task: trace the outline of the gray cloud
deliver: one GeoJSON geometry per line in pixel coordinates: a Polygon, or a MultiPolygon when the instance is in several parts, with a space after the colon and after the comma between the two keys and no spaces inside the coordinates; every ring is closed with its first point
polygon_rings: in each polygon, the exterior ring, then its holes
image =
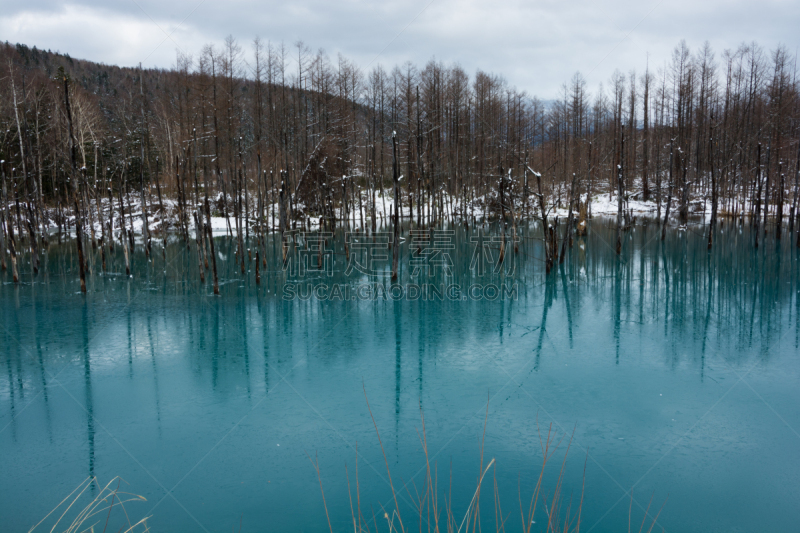
{"type": "Polygon", "coordinates": [[[569,80],[576,71],[581,71],[593,89],[615,70],[643,69],[649,55],[650,66],[658,67],[668,60],[673,48],[683,38],[694,50],[708,39],[719,57],[724,49],[755,40],[768,49],[782,42],[793,52],[798,45],[796,28],[800,25],[800,3],[785,0],[749,1],[679,1],[656,0],[647,2],[578,0],[573,2],[511,0],[500,3],[471,0],[414,0],[391,2],[301,0],[292,2],[238,0],[223,2],[191,0],[170,1],[138,0],[111,5],[97,1],[80,1],[68,4],[44,0],[9,3],[0,16],[0,39],[57,50],[79,57],[111,64],[168,67],[175,63],[175,48],[196,54],[205,43],[220,43],[228,33],[238,39],[247,53],[253,36],[290,45],[301,39],[314,50],[322,48],[334,59],[339,52],[364,68],[373,62],[389,67],[409,60],[421,67],[433,57],[448,64],[457,62],[471,74],[480,69],[502,75],[512,85],[545,98],[557,97],[561,84],[569,80]]]}

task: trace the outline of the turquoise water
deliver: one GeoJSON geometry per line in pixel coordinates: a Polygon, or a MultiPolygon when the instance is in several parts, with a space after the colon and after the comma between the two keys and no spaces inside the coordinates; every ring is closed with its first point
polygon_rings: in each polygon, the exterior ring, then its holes
{"type": "MultiPolygon", "coordinates": [[[[387,261],[378,258],[366,273],[349,272],[341,235],[330,246],[330,271],[283,271],[279,245],[270,240],[260,250],[268,259],[256,286],[254,259],[245,278],[239,273],[232,239],[216,238],[221,296],[213,297],[210,280],[200,284],[196,252],[176,240],[147,260],[139,246],[134,254],[132,278],[126,277],[119,244],[102,275],[96,250],[86,297],[79,294],[74,246],[52,244],[35,279],[24,261],[18,287],[4,271],[0,288],[0,531],[27,531],[88,476],[123,478],[129,491],[148,498],[127,508],[132,517],[150,516],[151,531],[314,531],[329,530],[317,475],[308,457],[317,457],[333,530],[352,530],[348,482],[355,501],[356,460],[362,513],[387,531],[382,509],[394,507],[384,459],[364,395],[369,399],[407,530],[421,527],[411,502],[426,483],[420,411],[424,411],[427,446],[442,503],[449,495],[459,524],[476,489],[485,423],[484,465],[493,457],[496,467],[486,478],[480,507],[483,530],[495,530],[494,483],[509,532],[520,530],[519,491],[526,502],[539,474],[542,456],[538,430],[573,435],[561,490],[576,508],[586,465],[581,531],[626,531],[630,506],[635,531],[652,496],[651,518],[666,500],[654,531],[796,531],[800,520],[800,256],[788,237],[779,245],[771,238],[754,252],[748,229],[724,225],[710,254],[702,227],[670,232],[662,244],[657,226],[639,225],[629,232],[620,258],[613,251],[614,230],[595,220],[586,239],[577,239],[563,266],[545,277],[536,229],[523,228],[518,254],[510,251],[496,274],[497,243],[489,244],[483,271],[473,262],[476,232],[457,229],[450,238],[449,261],[413,277],[414,244],[401,245],[400,293],[392,294],[387,261]]],[[[569,435],[546,471],[543,490],[552,495],[569,435]]],[[[547,510],[540,502],[532,531],[543,530],[547,510]]],[[[363,241],[350,247],[352,258],[367,264],[363,241]]],[[[301,240],[299,258],[315,243],[301,240]]]]}

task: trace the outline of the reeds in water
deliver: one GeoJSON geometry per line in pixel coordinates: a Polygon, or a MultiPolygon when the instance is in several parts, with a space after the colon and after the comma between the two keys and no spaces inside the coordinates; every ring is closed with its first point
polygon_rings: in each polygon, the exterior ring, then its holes
{"type": "MultiPolygon", "coordinates": [[[[354,533],[369,533],[387,530],[391,533],[406,533],[417,529],[431,533],[476,533],[487,529],[487,520],[481,520],[481,495],[490,473],[494,528],[497,533],[505,533],[510,524],[512,512],[503,513],[497,479],[497,463],[493,457],[484,465],[484,443],[488,418],[488,401],[480,450],[480,463],[476,486],[463,517],[454,513],[452,498],[452,465],[450,475],[450,484],[445,496],[439,488],[437,466],[431,465],[428,449],[424,413],[420,405],[421,430],[418,434],[425,461],[424,487],[419,490],[413,483],[414,495],[406,483],[404,487],[418,524],[403,521],[402,512],[379,431],[365,393],[365,398],[384,459],[394,507],[381,505],[382,518],[365,518],[362,512],[362,499],[358,477],[358,450],[356,447],[355,499],[352,494],[350,479],[347,472],[347,486],[354,533]]],[[[573,497],[565,497],[563,484],[567,459],[575,433],[558,434],[551,423],[544,431],[536,420],[541,452],[541,465],[537,480],[529,493],[519,485],[518,490],[519,515],[522,532],[542,531],[549,533],[579,533],[581,529],[588,449],[584,465],[580,496],[573,509],[573,497]],[[555,484],[550,492],[544,488],[545,472],[559,449],[564,450],[555,484]],[[546,511],[542,522],[541,507],[546,511]]],[[[309,456],[318,478],[329,529],[333,533],[321,478],[319,463],[315,455],[313,460],[309,456]]],[[[649,504],[638,533],[644,532],[645,521],[649,516],[649,504]]],[[[647,531],[651,533],[661,512],[659,509],[647,531]]]]}
{"type": "Polygon", "coordinates": [[[149,532],[147,517],[134,522],[126,507],[127,503],[145,501],[145,497],[118,490],[123,480],[117,476],[101,488],[96,477],[88,477],[27,533],[42,531],[49,527],[49,533],[65,533],[102,532],[111,531],[124,533],[149,532]],[[93,490],[98,492],[92,497],[93,490]]]}

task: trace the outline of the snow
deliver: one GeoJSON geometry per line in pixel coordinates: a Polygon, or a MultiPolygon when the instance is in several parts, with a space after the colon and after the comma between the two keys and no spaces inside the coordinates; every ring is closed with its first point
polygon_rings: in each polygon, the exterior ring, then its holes
{"type": "MultiPolygon", "coordinates": [[[[450,209],[457,213],[465,212],[471,218],[482,220],[497,214],[488,212],[488,206],[497,202],[497,192],[468,199],[464,206],[462,197],[444,194],[445,218],[450,219],[450,209]]],[[[148,223],[151,233],[160,233],[165,221],[168,231],[177,233],[179,226],[179,205],[176,199],[163,199],[163,212],[156,197],[149,195],[148,203],[148,223]]],[[[638,180],[634,180],[634,191],[629,191],[623,204],[624,211],[635,216],[655,216],[659,210],[654,193],[647,202],[640,199],[640,192],[636,188],[638,180]]],[[[143,225],[140,192],[123,197],[126,227],[133,230],[135,236],[142,237],[143,225]]],[[[593,217],[617,217],[618,203],[616,193],[604,193],[591,195],[590,212],[593,217]]],[[[394,198],[390,189],[386,189],[385,194],[375,193],[375,209],[377,225],[389,224],[394,208],[394,198]]],[[[232,216],[227,219],[217,213],[211,217],[211,233],[219,236],[234,233],[236,224],[232,216]]],[[[119,198],[115,199],[110,206],[108,198],[102,198],[100,204],[104,220],[107,226],[109,213],[113,210],[114,218],[113,223],[115,238],[119,236],[120,228],[119,198]]],[[[690,203],[690,212],[693,217],[702,216],[704,222],[709,222],[711,213],[711,201],[695,196],[690,203]]],[[[265,223],[269,231],[275,231],[279,225],[279,207],[277,203],[264,205],[265,223]]],[[[569,214],[565,202],[559,208],[551,203],[554,199],[552,194],[548,203],[548,217],[564,220],[569,214]]],[[[365,226],[371,226],[370,216],[371,192],[360,191],[365,226]]],[[[349,226],[357,230],[362,223],[361,210],[356,201],[349,215],[349,226]]],[[[400,212],[403,219],[415,218],[418,206],[415,200],[413,214],[405,198],[400,212]]],[[[96,203],[93,199],[90,206],[96,235],[102,234],[96,203]]],[[[319,215],[315,215],[306,222],[297,221],[297,228],[319,229],[319,215]]],[[[203,205],[197,206],[189,205],[187,215],[190,235],[195,231],[192,213],[197,209],[203,209],[203,205]]],[[[257,202],[253,199],[249,209],[251,232],[256,226],[257,202]]],[[[539,204],[538,195],[531,194],[528,199],[528,212],[533,215],[537,210],[539,204]]],[[[47,208],[49,222],[48,231],[52,233],[56,230],[55,209],[47,208]]],[[[672,200],[670,217],[678,217],[678,200],[677,191],[672,200]]],[[[751,206],[749,201],[738,201],[737,212],[749,213],[751,206]]],[[[70,225],[74,226],[74,214],[70,206],[65,206],[63,212],[70,225]]],[[[423,209],[426,219],[434,208],[428,197],[423,209]]],[[[720,199],[719,215],[726,215],[725,207],[731,203],[727,200],[720,199]]],[[[662,216],[666,210],[666,191],[662,191],[662,216]]],[[[294,205],[295,212],[303,213],[305,206],[299,202],[294,205]]],[[[334,211],[338,221],[342,220],[343,210],[337,207],[334,211]]],[[[784,213],[789,214],[791,203],[788,193],[784,213]]],[[[209,201],[215,206],[221,198],[221,192],[209,201]]],[[[520,215],[521,198],[516,197],[517,215],[520,215]]],[[[85,233],[90,233],[89,220],[84,220],[85,233]]],[[[770,205],[770,213],[775,215],[778,206],[770,205]]],[[[587,197],[583,194],[579,200],[586,203],[587,197]]],[[[578,218],[578,211],[573,211],[574,216],[578,218]]]]}

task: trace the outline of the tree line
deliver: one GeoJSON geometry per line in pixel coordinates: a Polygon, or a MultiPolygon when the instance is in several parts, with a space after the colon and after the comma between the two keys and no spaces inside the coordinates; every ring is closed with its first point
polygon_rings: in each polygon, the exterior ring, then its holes
{"type": "Polygon", "coordinates": [[[574,233],[598,201],[616,202],[618,253],[624,231],[632,225],[631,201],[651,202],[665,234],[670,219],[686,225],[693,213],[709,214],[708,244],[711,248],[720,215],[754,225],[755,247],[769,234],[778,240],[786,232],[797,236],[800,159],[800,121],[796,60],[783,45],[768,52],[754,42],[716,55],[708,44],[693,51],[682,41],[663,65],[614,75],[592,93],[580,72],[563,85],[557,99],[543,100],[512,87],[500,76],[480,71],[471,76],[459,66],[431,60],[423,68],[408,62],[388,70],[378,64],[366,71],[341,55],[333,58],[300,42],[290,45],[255,40],[244,45],[229,36],[221,46],[207,45],[194,57],[179,52],[173,69],[119,68],[21,45],[0,44],[0,168],[2,173],[1,242],[3,270],[9,254],[16,280],[16,255],[24,239],[36,273],[41,246],[46,246],[51,232],[76,234],[82,281],[84,245],[112,251],[116,238],[127,257],[134,245],[134,225],[147,254],[170,230],[198,243],[201,263],[214,262],[211,218],[222,217],[229,234],[237,239],[243,272],[245,242],[270,232],[313,226],[332,231],[339,227],[375,232],[379,225],[409,223],[422,228],[500,220],[503,235],[524,220],[540,220],[548,270],[563,257],[574,233]]]}

